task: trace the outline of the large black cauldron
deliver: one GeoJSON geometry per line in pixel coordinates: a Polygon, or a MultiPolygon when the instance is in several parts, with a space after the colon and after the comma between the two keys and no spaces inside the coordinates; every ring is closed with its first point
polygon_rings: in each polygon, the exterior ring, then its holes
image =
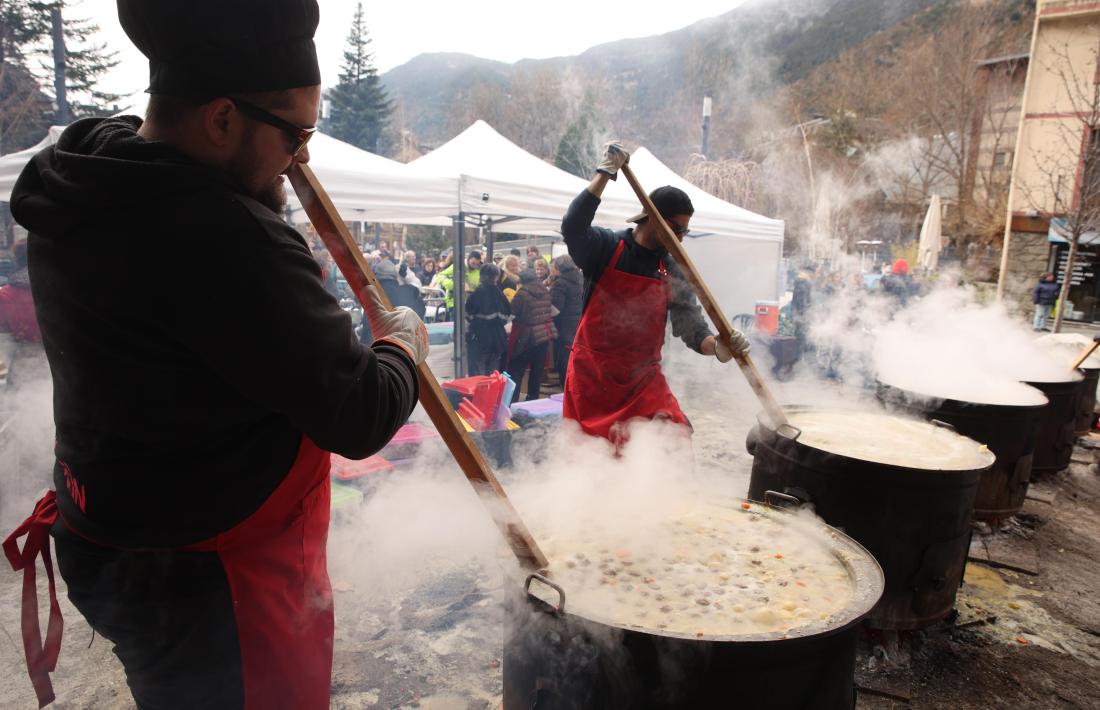
{"type": "Polygon", "coordinates": [[[1086,436],[1092,431],[1097,395],[1097,388],[1100,383],[1100,368],[1079,368],[1084,376],[1080,392],[1075,423],[1075,434],[1079,437],[1086,436]]]}
{"type": "MultiPolygon", "coordinates": [[[[754,457],[748,498],[761,501],[769,490],[787,494],[813,504],[818,515],[865,546],[879,562],[885,575],[885,592],[867,620],[875,628],[901,630],[924,628],[946,617],[953,609],[957,590],[962,581],[970,541],[973,504],[981,475],[994,461],[992,453],[983,467],[967,470],[934,470],[903,467],[841,456],[799,443],[797,430],[784,428],[781,434],[761,419],[748,436],[747,449],[754,457]]],[[[786,408],[792,414],[805,408],[786,408]]]]}
{"type": "Polygon", "coordinates": [[[1017,513],[1023,505],[1028,490],[1039,424],[1046,403],[1012,405],[979,403],[950,399],[937,399],[879,382],[877,398],[885,404],[952,425],[959,433],[986,445],[996,456],[993,466],[982,473],[974,503],[974,518],[995,524],[1017,513]]]}
{"type": "MultiPolygon", "coordinates": [[[[883,573],[866,549],[838,531],[820,525],[823,536],[849,570],[856,593],[852,602],[826,630],[799,635],[798,631],[749,637],[686,637],[646,628],[616,626],[569,611],[568,591],[535,574],[527,579],[524,598],[515,601],[506,615],[503,674],[503,710],[642,710],[793,709],[850,710],[854,707],[854,666],[858,626],[882,593],[883,573]]],[[[744,514],[786,515],[782,511],[755,505],[744,514]]]]}
{"type": "Polygon", "coordinates": [[[1055,382],[1027,382],[1025,383],[1040,390],[1050,402],[1041,415],[1032,468],[1033,474],[1039,475],[1058,472],[1064,469],[1069,465],[1076,439],[1078,409],[1083,380],[1079,375],[1077,379],[1055,382]]]}

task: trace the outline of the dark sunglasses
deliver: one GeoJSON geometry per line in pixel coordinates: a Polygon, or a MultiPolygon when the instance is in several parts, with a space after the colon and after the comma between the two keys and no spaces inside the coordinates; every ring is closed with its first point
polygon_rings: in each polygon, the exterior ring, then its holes
{"type": "Polygon", "coordinates": [[[684,236],[690,231],[690,227],[683,226],[668,219],[664,219],[665,222],[676,236],[684,236]]]}
{"type": "Polygon", "coordinates": [[[267,111],[258,106],[239,98],[230,97],[239,110],[247,116],[253,119],[279,129],[285,133],[289,139],[292,147],[291,156],[297,156],[306,146],[318,129],[314,127],[301,127],[267,111]]]}

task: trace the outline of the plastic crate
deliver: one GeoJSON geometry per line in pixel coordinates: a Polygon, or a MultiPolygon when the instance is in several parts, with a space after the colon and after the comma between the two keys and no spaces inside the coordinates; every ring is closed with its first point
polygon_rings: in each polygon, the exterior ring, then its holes
{"type": "Polygon", "coordinates": [[[331,473],[334,478],[341,481],[352,481],[367,476],[392,470],[394,467],[392,463],[379,455],[375,455],[362,460],[351,460],[338,455],[333,455],[331,461],[331,473]]]}
{"type": "Polygon", "coordinates": [[[417,455],[421,447],[439,439],[438,433],[432,428],[416,422],[412,422],[402,426],[391,440],[378,454],[390,462],[397,460],[412,458],[417,455]]]}
{"type": "Polygon", "coordinates": [[[334,482],[331,487],[330,510],[353,509],[359,506],[363,502],[364,496],[363,492],[349,485],[334,482]]]}
{"type": "Polygon", "coordinates": [[[518,402],[512,405],[511,409],[514,414],[521,414],[529,418],[536,419],[562,417],[563,405],[562,401],[551,399],[540,399],[530,401],[518,402]]]}

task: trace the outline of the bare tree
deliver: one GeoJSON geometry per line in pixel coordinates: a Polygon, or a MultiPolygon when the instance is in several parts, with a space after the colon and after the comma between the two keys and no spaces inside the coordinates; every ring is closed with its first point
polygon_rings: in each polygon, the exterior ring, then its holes
{"type": "Polygon", "coordinates": [[[926,150],[924,157],[931,171],[941,173],[951,186],[956,205],[951,214],[950,230],[958,235],[974,231],[971,221],[973,196],[966,188],[977,156],[973,143],[973,123],[976,117],[988,113],[989,99],[982,90],[980,62],[998,51],[999,28],[996,5],[960,7],[939,33],[916,48],[906,59],[906,87],[897,97],[895,120],[923,139],[926,150]]]}
{"type": "Polygon", "coordinates": [[[549,68],[536,69],[520,69],[513,78],[503,117],[503,123],[498,128],[504,135],[531,153],[547,160],[552,160],[565,128],[568,106],[559,73],[549,68]]]}
{"type": "Polygon", "coordinates": [[[1069,291],[1082,235],[1100,230],[1100,84],[1093,79],[1100,57],[1095,47],[1090,49],[1091,62],[1072,61],[1070,47],[1065,44],[1047,46],[1052,58],[1042,64],[1043,69],[1056,78],[1069,111],[1059,112],[1070,119],[1055,122],[1055,139],[1048,150],[1036,150],[1034,157],[1034,167],[1040,177],[1037,184],[1020,181],[1018,187],[1024,197],[1035,209],[1046,212],[1049,205],[1053,207],[1053,215],[1060,215],[1064,222],[1063,234],[1069,245],[1053,327],[1053,332],[1060,332],[1069,291]]]}
{"type": "Polygon", "coordinates": [[[701,154],[693,154],[684,175],[685,179],[713,195],[749,210],[758,211],[762,209],[761,198],[762,187],[760,165],[753,161],[729,160],[709,161],[701,154]]]}

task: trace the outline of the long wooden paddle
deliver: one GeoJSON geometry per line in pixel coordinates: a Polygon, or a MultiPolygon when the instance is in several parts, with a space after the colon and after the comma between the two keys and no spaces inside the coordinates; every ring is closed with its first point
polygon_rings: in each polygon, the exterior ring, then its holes
{"type": "Polygon", "coordinates": [[[1100,335],[1094,336],[1093,342],[1084,351],[1071,367],[1071,370],[1075,370],[1081,366],[1097,348],[1100,344],[1100,335]]]}
{"type": "MultiPolygon", "coordinates": [[[[427,364],[422,362],[417,369],[421,403],[462,470],[488,509],[491,516],[522,565],[531,570],[542,570],[548,568],[548,562],[477,447],[466,431],[427,364]]],[[[376,288],[387,308],[393,307],[337,211],[313,172],[308,166],[296,163],[287,174],[306,212],[357,298],[369,284],[376,288]]]]}
{"type": "MultiPolygon", "coordinates": [[[[657,210],[628,165],[624,165],[620,170],[625,176],[649,216],[656,219],[661,228],[658,232],[663,247],[669,252],[680,267],[685,277],[694,290],[701,304],[719,333],[719,337],[728,341],[733,332],[733,327],[728,321],[685,250],[666,222],[657,210]]],[[[788,421],[781,407],[771,394],[751,359],[746,355],[737,355],[735,359],[751,387],[763,405],[774,427],[788,426],[788,421]]]]}

